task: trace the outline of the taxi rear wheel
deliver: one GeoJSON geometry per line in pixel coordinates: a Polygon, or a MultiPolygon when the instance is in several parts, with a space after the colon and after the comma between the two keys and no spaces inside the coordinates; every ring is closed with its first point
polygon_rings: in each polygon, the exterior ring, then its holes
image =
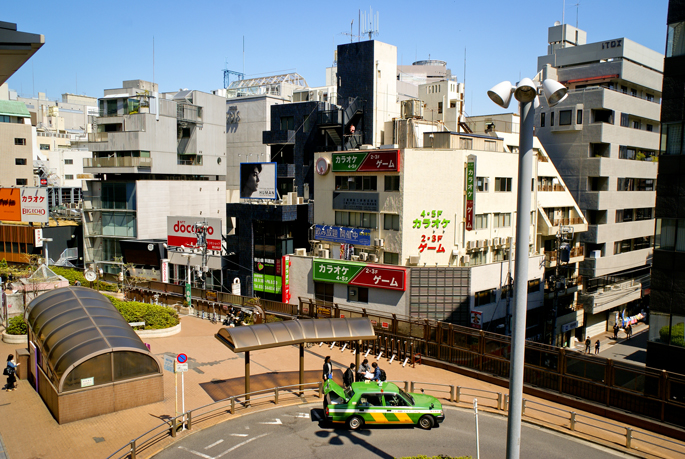
{"type": "Polygon", "coordinates": [[[429,430],[433,427],[434,423],[432,417],[428,415],[425,415],[420,418],[418,423],[419,427],[425,430],[429,430]]]}
{"type": "Polygon", "coordinates": [[[362,418],[358,416],[350,416],[352,417],[348,418],[346,422],[347,426],[350,430],[359,430],[364,424],[364,422],[362,418]]]}

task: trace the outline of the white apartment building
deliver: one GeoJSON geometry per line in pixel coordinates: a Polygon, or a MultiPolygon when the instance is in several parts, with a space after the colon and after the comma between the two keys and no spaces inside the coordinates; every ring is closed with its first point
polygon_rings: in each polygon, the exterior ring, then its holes
{"type": "Polygon", "coordinates": [[[596,43],[586,43],[586,32],[565,24],[549,28],[547,55],[538,57],[538,67],[543,77],[556,79],[569,88],[568,98],[551,109],[543,98],[536,112],[536,133],[588,221],[589,229],[582,236],[587,256],[581,264],[581,273],[584,278],[584,294],[582,300],[586,313],[587,335],[593,335],[611,328],[620,312],[637,313],[642,307],[641,299],[649,285],[649,272],[653,250],[655,191],[657,170],[656,153],[659,147],[659,120],[664,56],[626,38],[618,38],[596,43]]]}

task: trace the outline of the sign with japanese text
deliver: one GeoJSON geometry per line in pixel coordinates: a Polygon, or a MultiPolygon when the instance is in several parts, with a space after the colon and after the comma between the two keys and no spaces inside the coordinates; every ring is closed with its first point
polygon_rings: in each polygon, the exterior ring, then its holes
{"type": "Polygon", "coordinates": [[[21,221],[21,206],[20,202],[21,198],[20,194],[21,192],[19,188],[0,188],[0,220],[5,221],[21,221]]]}
{"type": "Polygon", "coordinates": [[[38,222],[47,223],[49,219],[47,189],[36,187],[23,187],[21,190],[21,221],[26,222],[38,222]]]}
{"type": "Polygon", "coordinates": [[[253,279],[253,290],[256,291],[279,294],[281,293],[282,281],[281,276],[277,276],[257,273],[255,271],[253,279]]]}
{"type": "Polygon", "coordinates": [[[183,217],[175,216],[167,216],[167,242],[168,246],[177,247],[196,247],[198,240],[195,231],[195,224],[199,222],[207,222],[206,236],[207,249],[221,251],[221,245],[222,223],[220,218],[183,217]]]}
{"type": "Polygon", "coordinates": [[[39,248],[39,247],[43,247],[43,230],[40,228],[38,228],[34,230],[34,247],[39,248]]]}
{"type": "Polygon", "coordinates": [[[482,312],[480,311],[471,311],[471,326],[472,328],[481,329],[482,327],[482,312]]]}
{"type": "Polygon", "coordinates": [[[332,168],[333,172],[396,172],[400,171],[399,162],[399,150],[389,150],[379,151],[374,150],[366,152],[354,152],[332,153],[332,168]]]}
{"type": "Polygon", "coordinates": [[[452,221],[443,217],[443,210],[424,210],[417,218],[413,220],[413,224],[412,228],[425,229],[432,229],[432,234],[422,234],[418,248],[420,254],[426,250],[432,250],[436,253],[445,253],[446,251],[443,245],[443,234],[435,234],[435,231],[442,229],[444,234],[444,230],[452,221]]]}
{"type": "Polygon", "coordinates": [[[169,260],[167,259],[162,259],[161,262],[161,278],[163,283],[169,283],[169,260]]]}
{"type": "Polygon", "coordinates": [[[342,210],[374,212],[379,212],[379,202],[378,193],[368,192],[333,192],[333,209],[342,210]]]}
{"type": "Polygon", "coordinates": [[[291,299],[290,292],[289,276],[290,272],[290,259],[288,255],[282,257],[282,292],[282,303],[289,303],[290,299],[291,299]]]}
{"type": "Polygon", "coordinates": [[[371,239],[370,230],[338,226],[315,225],[315,239],[318,240],[366,246],[371,246],[371,239]]]}
{"type": "Polygon", "coordinates": [[[466,203],[465,216],[466,220],[465,227],[466,231],[472,231],[474,228],[475,190],[476,174],[476,157],[470,154],[467,158],[466,177],[466,203]]]}
{"type": "Polygon", "coordinates": [[[314,259],[313,280],[317,281],[338,283],[356,286],[369,287],[406,291],[406,270],[402,268],[389,267],[356,262],[341,261],[324,259],[314,259]]]}

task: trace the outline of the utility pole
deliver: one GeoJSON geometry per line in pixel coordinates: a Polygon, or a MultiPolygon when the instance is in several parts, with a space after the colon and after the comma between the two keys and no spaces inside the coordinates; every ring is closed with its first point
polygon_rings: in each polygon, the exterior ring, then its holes
{"type": "Polygon", "coordinates": [[[562,261],[567,265],[570,259],[570,244],[567,242],[573,240],[573,227],[560,226],[556,236],[556,259],[555,274],[553,280],[554,295],[553,298],[553,305],[551,315],[552,325],[550,345],[556,346],[556,331],[558,308],[558,296],[560,284],[564,290],[566,287],[566,275],[560,275],[562,261]]]}
{"type": "Polygon", "coordinates": [[[207,258],[207,229],[208,225],[206,221],[195,223],[195,232],[197,240],[196,247],[201,248],[201,258],[200,277],[202,281],[202,289],[205,290],[206,286],[207,258]]]}

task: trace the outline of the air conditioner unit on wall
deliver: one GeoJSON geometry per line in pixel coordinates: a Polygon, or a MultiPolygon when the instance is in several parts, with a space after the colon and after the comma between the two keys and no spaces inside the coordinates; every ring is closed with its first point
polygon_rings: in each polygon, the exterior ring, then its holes
{"type": "Polygon", "coordinates": [[[378,244],[376,244],[380,247],[384,247],[384,239],[382,238],[378,240],[378,244]]]}
{"type": "Polygon", "coordinates": [[[317,244],[316,249],[319,251],[323,250],[324,248],[323,244],[317,244]]]}
{"type": "Polygon", "coordinates": [[[377,255],[375,254],[370,254],[368,258],[369,258],[369,261],[374,263],[378,262],[379,259],[377,255]]]}
{"type": "Polygon", "coordinates": [[[470,256],[468,255],[464,255],[463,259],[463,263],[466,264],[470,263],[470,256]]]}
{"type": "Polygon", "coordinates": [[[295,255],[298,256],[306,256],[306,249],[304,248],[296,248],[295,251],[295,255]]]}
{"type": "Polygon", "coordinates": [[[512,241],[513,238],[511,237],[507,237],[506,240],[506,245],[509,246],[511,245],[512,241]]]}
{"type": "Polygon", "coordinates": [[[409,259],[409,264],[413,265],[417,265],[418,264],[420,260],[420,256],[416,255],[417,256],[410,256],[409,259]]]}
{"type": "Polygon", "coordinates": [[[330,251],[327,249],[325,249],[320,251],[320,257],[323,258],[330,258],[330,251]]]}
{"type": "Polygon", "coordinates": [[[499,237],[496,237],[492,239],[492,244],[493,246],[497,246],[501,245],[499,237]]]}
{"type": "Polygon", "coordinates": [[[367,261],[368,257],[368,253],[364,252],[360,252],[359,255],[360,260],[367,261]]]}

